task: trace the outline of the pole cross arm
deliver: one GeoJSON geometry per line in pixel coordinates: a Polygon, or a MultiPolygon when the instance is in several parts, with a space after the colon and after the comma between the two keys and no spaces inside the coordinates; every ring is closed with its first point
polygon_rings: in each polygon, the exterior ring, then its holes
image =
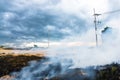
{"type": "Polygon", "coordinates": [[[95,13],[94,16],[99,16],[103,14],[99,14],[95,13]]]}

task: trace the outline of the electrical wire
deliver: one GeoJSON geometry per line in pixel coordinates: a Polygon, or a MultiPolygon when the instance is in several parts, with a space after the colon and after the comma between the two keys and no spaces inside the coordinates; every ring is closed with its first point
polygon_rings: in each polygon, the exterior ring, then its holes
{"type": "Polygon", "coordinates": [[[102,13],[102,15],[105,14],[109,14],[113,13],[120,12],[120,9],[112,11],[102,13]]]}

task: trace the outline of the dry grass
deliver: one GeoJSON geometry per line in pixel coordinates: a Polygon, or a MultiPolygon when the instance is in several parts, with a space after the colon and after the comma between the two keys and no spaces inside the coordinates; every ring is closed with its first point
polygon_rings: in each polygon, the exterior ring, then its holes
{"type": "Polygon", "coordinates": [[[31,53],[33,52],[29,53],[24,52],[26,53],[15,53],[15,51],[11,50],[0,50],[0,77],[6,75],[8,75],[12,72],[20,71],[23,67],[27,66],[29,61],[35,60],[39,60],[44,58],[44,53],[40,52],[36,53],[31,53]]]}
{"type": "Polygon", "coordinates": [[[0,56],[4,56],[8,55],[17,56],[21,55],[30,56],[39,56],[41,57],[46,56],[44,55],[45,51],[38,51],[40,52],[33,51],[29,51],[25,50],[27,51],[23,50],[10,50],[0,49],[0,56]]]}

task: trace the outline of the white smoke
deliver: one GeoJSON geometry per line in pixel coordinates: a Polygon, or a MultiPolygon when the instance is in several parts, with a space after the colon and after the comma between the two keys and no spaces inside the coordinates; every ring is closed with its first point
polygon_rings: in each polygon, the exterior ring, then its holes
{"type": "Polygon", "coordinates": [[[48,55],[50,56],[54,56],[58,58],[59,59],[60,57],[60,60],[64,59],[68,59],[73,60],[71,61],[75,64],[71,67],[77,68],[84,67],[93,66],[102,65],[109,64],[113,62],[118,62],[120,57],[119,56],[119,46],[113,44],[110,46],[105,46],[93,47],[87,48],[89,47],[77,47],[79,46],[75,47],[69,47],[67,48],[62,46],[62,49],[60,45],[60,47],[52,48],[52,50],[48,51],[48,55]]]}
{"type": "MultiPolygon", "coordinates": [[[[111,64],[113,62],[118,62],[119,64],[120,56],[119,51],[120,53],[119,47],[120,47],[117,41],[118,41],[118,39],[114,39],[115,42],[109,42],[107,44],[105,42],[103,45],[99,45],[97,48],[96,46],[90,47],[76,46],[72,47],[64,45],[60,46],[52,46],[47,49],[46,56],[47,59],[44,59],[40,61],[35,61],[31,62],[31,64],[27,67],[23,68],[21,72],[20,72],[15,80],[41,80],[48,79],[48,80],[54,77],[58,76],[63,75],[69,71],[69,70],[73,69],[82,68],[86,68],[90,66],[96,66],[100,65],[111,64]]],[[[94,71],[93,70],[89,71],[89,68],[87,72],[87,70],[84,70],[85,73],[90,76],[91,74],[92,76],[94,75],[94,71]]],[[[114,34],[113,34],[111,35],[111,39],[112,39],[112,35],[114,36],[116,35],[114,34]]],[[[110,32],[109,34],[106,36],[109,36],[110,32]]],[[[118,35],[117,38],[119,38],[118,35]]],[[[107,39],[105,39],[106,41],[107,41],[107,39]]],[[[111,41],[113,41],[114,40],[110,40],[111,41]]],[[[109,40],[108,38],[108,42],[109,41],[109,40]]]]}
{"type": "MultiPolygon", "coordinates": [[[[120,58],[119,53],[120,52],[119,47],[120,47],[119,43],[120,37],[117,35],[120,35],[119,30],[117,34],[115,33],[109,35],[109,34],[106,36],[111,36],[111,38],[105,40],[109,42],[109,43],[105,44],[107,43],[100,44],[97,48],[96,46],[90,47],[77,46],[71,47],[65,45],[65,44],[58,46],[50,46],[47,51],[46,56],[46,57],[50,58],[47,61],[47,62],[42,61],[38,62],[32,62],[30,65],[30,66],[23,68],[23,69],[19,74],[18,78],[15,80],[35,80],[47,77],[51,78],[52,77],[56,76],[65,72],[69,69],[78,68],[84,68],[90,66],[95,66],[100,65],[109,64],[113,62],[119,62],[120,58]],[[42,73],[46,71],[48,71],[47,74],[42,73]],[[56,68],[56,66],[59,67],[60,65],[60,69],[56,68]],[[116,36],[114,40],[112,36],[116,36]]],[[[108,11],[109,9],[108,5],[108,0],[88,0],[87,2],[84,0],[58,0],[61,2],[55,2],[58,4],[54,5],[47,0],[46,2],[43,0],[42,0],[43,2],[38,1],[40,0],[33,0],[30,2],[27,1],[29,0],[24,0],[28,2],[27,5],[25,1],[25,3],[26,7],[28,5],[36,4],[37,6],[42,4],[42,5],[43,9],[52,10],[53,8],[53,12],[56,11],[58,12],[61,11],[65,13],[70,14],[76,15],[82,18],[88,18],[87,21],[88,19],[88,24],[92,23],[89,21],[89,13],[92,9],[91,8],[97,7],[100,10],[104,11],[108,11]],[[49,5],[45,6],[44,7],[45,3],[48,4],[49,2],[49,5]],[[91,9],[89,11],[88,7],[89,8],[91,9]],[[31,3],[32,2],[34,3],[31,3]],[[87,14],[87,17],[86,16],[87,14]]],[[[80,40],[85,41],[96,42],[94,41],[93,40],[93,36],[91,36],[91,31],[88,31],[88,33],[82,36],[80,40]]],[[[18,5],[20,9],[23,6],[19,5],[18,5]]],[[[75,34],[72,38],[76,38],[75,34]]],[[[76,40],[78,40],[79,37],[78,36],[76,40]]],[[[114,26],[114,25],[115,24],[111,25],[114,26]]],[[[118,27],[120,26],[118,25],[117,25],[118,27]]],[[[52,0],[54,1],[56,0],[52,0]]],[[[110,23],[112,23],[111,21],[110,23]]]]}

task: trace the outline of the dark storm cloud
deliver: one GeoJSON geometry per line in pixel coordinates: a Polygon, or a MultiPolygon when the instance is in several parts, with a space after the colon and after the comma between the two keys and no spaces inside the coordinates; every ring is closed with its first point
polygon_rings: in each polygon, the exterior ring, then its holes
{"type": "MultiPolygon", "coordinates": [[[[44,5],[42,5],[37,8],[36,8],[34,4],[32,5],[25,5],[24,1],[22,0],[23,2],[19,3],[19,1],[15,0],[11,1],[5,0],[1,0],[0,3],[0,35],[1,41],[0,43],[7,42],[15,42],[21,40],[29,40],[33,41],[37,39],[37,40],[42,41],[46,39],[47,39],[48,33],[49,32],[50,39],[53,40],[59,40],[65,38],[66,36],[70,36],[72,34],[77,34],[86,29],[81,27],[85,26],[85,21],[81,19],[74,15],[69,15],[61,12],[55,11],[51,9],[44,9],[42,8],[46,6],[44,5]],[[48,26],[51,26],[55,28],[51,30],[50,30],[46,27],[48,26]]],[[[55,2],[52,0],[53,2],[50,3],[50,5],[56,4],[59,2],[55,2]]],[[[28,0],[24,0],[26,1],[28,0]]]]}
{"type": "Polygon", "coordinates": [[[0,12],[8,11],[8,7],[12,6],[11,5],[11,1],[7,0],[0,0],[0,12]]]}

